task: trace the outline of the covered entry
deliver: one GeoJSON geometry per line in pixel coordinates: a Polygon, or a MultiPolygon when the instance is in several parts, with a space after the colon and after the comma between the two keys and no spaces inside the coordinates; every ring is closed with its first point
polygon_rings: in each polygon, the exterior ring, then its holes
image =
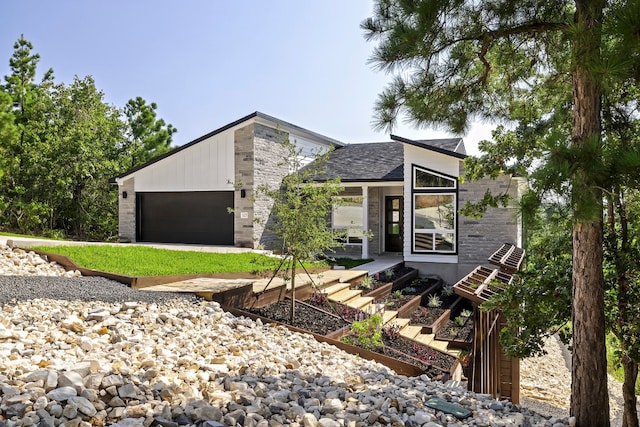
{"type": "Polygon", "coordinates": [[[234,191],[219,191],[217,192],[144,192],[136,194],[136,240],[142,242],[183,243],[218,245],[234,245],[234,214],[228,212],[228,208],[234,208],[234,191]]]}

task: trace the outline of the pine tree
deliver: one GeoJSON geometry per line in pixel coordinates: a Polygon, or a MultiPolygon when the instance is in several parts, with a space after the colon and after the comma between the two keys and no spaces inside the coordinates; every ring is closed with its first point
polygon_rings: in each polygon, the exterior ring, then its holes
{"type": "MultiPolygon", "coordinates": [[[[571,208],[573,253],[572,258],[572,308],[573,332],[572,395],[571,413],[579,426],[609,426],[609,412],[606,374],[603,257],[603,190],[609,181],[605,155],[607,141],[603,139],[601,118],[603,95],[613,82],[633,82],[639,75],[638,37],[640,26],[640,4],[637,0],[608,2],[603,0],[497,2],[378,0],[373,16],[363,23],[368,39],[378,41],[372,61],[382,69],[397,74],[376,103],[377,125],[390,128],[401,113],[417,125],[443,125],[456,132],[464,131],[471,119],[489,119],[517,125],[515,133],[499,128],[495,135],[495,144],[485,143],[480,146],[485,154],[480,160],[471,160],[465,164],[467,179],[507,172],[527,172],[532,165],[535,170],[530,176],[534,194],[524,201],[534,206],[550,194],[567,199],[571,208]]],[[[485,204],[504,202],[504,197],[485,199],[485,204]]]]}

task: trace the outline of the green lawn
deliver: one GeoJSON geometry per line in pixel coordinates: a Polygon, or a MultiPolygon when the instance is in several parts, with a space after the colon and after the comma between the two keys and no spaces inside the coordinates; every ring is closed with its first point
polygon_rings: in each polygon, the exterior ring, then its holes
{"type": "Polygon", "coordinates": [[[20,234],[1,231],[0,230],[0,235],[3,236],[9,237],[28,238],[44,239],[48,240],[52,239],[49,237],[45,237],[29,235],[20,234]]]}
{"type": "Polygon", "coordinates": [[[340,258],[334,258],[334,260],[330,261],[330,264],[334,264],[338,265],[343,266],[347,269],[350,269],[369,262],[373,261],[373,259],[362,259],[340,258]]]}
{"type": "MultiPolygon", "coordinates": [[[[42,246],[33,248],[42,251],[66,255],[79,265],[86,268],[131,276],[146,276],[237,272],[255,273],[275,269],[279,263],[280,259],[254,253],[215,253],[159,249],[142,246],[120,246],[86,245],[84,246],[42,246]]],[[[312,266],[320,266],[320,263],[312,266]]]]}

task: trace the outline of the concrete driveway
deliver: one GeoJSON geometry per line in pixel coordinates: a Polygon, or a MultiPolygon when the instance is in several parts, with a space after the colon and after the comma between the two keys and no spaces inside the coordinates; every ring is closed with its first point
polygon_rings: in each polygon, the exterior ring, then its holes
{"type": "Polygon", "coordinates": [[[99,245],[120,246],[124,247],[129,246],[145,246],[163,249],[174,250],[202,252],[225,253],[232,253],[253,252],[257,253],[270,254],[269,251],[249,249],[250,248],[241,248],[230,246],[213,246],[185,244],[151,243],[116,243],[94,242],[72,241],[64,241],[43,239],[6,236],[0,235],[0,244],[25,248],[36,246],[57,246],[88,245],[99,245]]]}

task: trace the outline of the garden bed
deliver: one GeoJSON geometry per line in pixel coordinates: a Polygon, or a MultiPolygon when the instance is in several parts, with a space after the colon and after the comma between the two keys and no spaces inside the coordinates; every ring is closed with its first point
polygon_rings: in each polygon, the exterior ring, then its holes
{"type": "MultiPolygon", "coordinates": [[[[293,325],[290,324],[290,300],[284,300],[262,308],[245,310],[254,315],[259,316],[267,321],[274,321],[332,339],[338,339],[349,332],[351,323],[328,311],[326,306],[317,303],[296,301],[296,311],[293,325]]],[[[457,367],[456,359],[429,347],[398,336],[395,340],[384,339],[384,346],[374,349],[362,347],[358,348],[408,363],[425,372],[430,378],[446,380],[451,376],[457,367]]],[[[354,320],[361,320],[367,316],[364,312],[341,304],[331,303],[336,311],[341,312],[340,307],[345,307],[353,314],[354,320]]],[[[354,346],[353,342],[346,345],[354,346]]]]}
{"type": "Polygon", "coordinates": [[[422,332],[426,334],[436,334],[449,319],[453,311],[455,311],[457,306],[462,303],[463,298],[453,293],[451,287],[446,287],[442,286],[436,293],[423,293],[420,306],[415,307],[410,313],[411,324],[424,327],[422,332]]]}
{"type": "Polygon", "coordinates": [[[436,335],[436,339],[444,341],[449,341],[449,347],[459,349],[467,349],[471,348],[473,337],[472,305],[468,300],[464,300],[456,306],[445,323],[441,327],[436,335]]]}
{"type": "Polygon", "coordinates": [[[344,327],[348,327],[350,323],[336,315],[334,315],[296,300],[295,309],[295,315],[293,325],[290,321],[290,314],[291,304],[290,300],[282,300],[260,308],[246,309],[247,312],[285,324],[316,333],[316,334],[328,336],[337,331],[341,331],[344,327]]]}
{"type": "Polygon", "coordinates": [[[389,293],[394,290],[404,287],[409,282],[417,277],[418,271],[412,268],[401,266],[396,266],[395,268],[386,270],[369,277],[350,289],[362,290],[363,296],[368,296],[376,298],[389,293]]]}

